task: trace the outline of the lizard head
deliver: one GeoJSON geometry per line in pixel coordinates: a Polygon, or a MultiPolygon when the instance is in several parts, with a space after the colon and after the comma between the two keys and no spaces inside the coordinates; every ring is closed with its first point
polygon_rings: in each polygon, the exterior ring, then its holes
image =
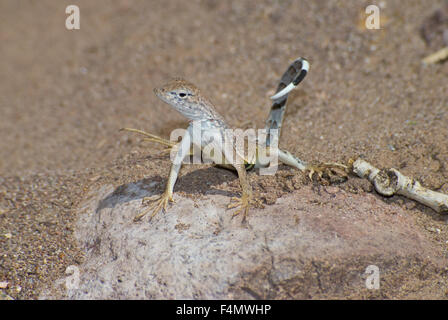
{"type": "Polygon", "coordinates": [[[213,105],[203,97],[197,87],[188,81],[177,78],[170,81],[161,87],[154,90],[155,95],[163,101],[167,103],[190,120],[203,120],[212,117],[213,111],[213,105]]]}
{"type": "Polygon", "coordinates": [[[191,83],[185,80],[177,78],[170,81],[161,87],[154,89],[154,94],[162,100],[170,104],[175,103],[183,103],[186,101],[190,101],[195,99],[194,97],[199,93],[199,89],[197,88],[191,83]]]}

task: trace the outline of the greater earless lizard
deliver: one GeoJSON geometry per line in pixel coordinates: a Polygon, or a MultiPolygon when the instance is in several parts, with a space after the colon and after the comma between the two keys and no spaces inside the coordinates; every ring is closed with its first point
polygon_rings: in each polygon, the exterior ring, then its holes
{"type": "MultiPolygon", "coordinates": [[[[199,124],[200,130],[206,133],[213,132],[212,136],[214,140],[230,141],[235,157],[230,157],[223,151],[224,162],[219,165],[228,168],[233,168],[237,171],[242,191],[241,199],[234,197],[228,207],[231,208],[240,207],[234,212],[233,216],[243,213],[243,222],[245,221],[248,213],[249,207],[257,202],[253,196],[252,189],[246,173],[247,169],[257,168],[269,165],[265,163],[261,163],[258,158],[247,158],[244,152],[235,142],[235,138],[227,135],[229,127],[222,116],[218,113],[213,105],[201,92],[196,86],[189,82],[181,79],[174,79],[163,86],[154,90],[155,95],[186,117],[190,122],[185,135],[179,144],[140,130],[127,128],[121,129],[145,135],[147,140],[163,144],[171,148],[175,148],[175,158],[172,164],[164,193],[147,209],[137,215],[133,221],[138,221],[152,210],[151,219],[162,209],[166,210],[168,202],[173,202],[173,191],[183,159],[191,153],[191,137],[193,133],[193,123],[199,124]]],[[[266,126],[268,136],[265,142],[257,145],[257,155],[261,148],[269,149],[273,138],[268,130],[277,129],[279,135],[289,92],[295,88],[305,77],[309,69],[309,62],[303,58],[299,58],[292,63],[282,77],[278,86],[276,94],[271,97],[273,103],[266,126]]],[[[337,175],[344,171],[347,167],[341,164],[329,163],[314,165],[304,162],[287,151],[278,149],[278,161],[301,170],[310,172],[310,178],[315,171],[320,176],[326,171],[337,175]]],[[[200,140],[199,144],[200,150],[210,143],[210,135],[204,135],[200,140]]]]}

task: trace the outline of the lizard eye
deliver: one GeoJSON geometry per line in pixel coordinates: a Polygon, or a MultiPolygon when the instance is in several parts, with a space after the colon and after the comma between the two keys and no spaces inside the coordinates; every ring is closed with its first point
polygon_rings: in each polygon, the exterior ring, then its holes
{"type": "Polygon", "coordinates": [[[179,97],[184,98],[187,96],[193,96],[193,94],[187,91],[188,92],[181,92],[177,93],[179,97]]]}

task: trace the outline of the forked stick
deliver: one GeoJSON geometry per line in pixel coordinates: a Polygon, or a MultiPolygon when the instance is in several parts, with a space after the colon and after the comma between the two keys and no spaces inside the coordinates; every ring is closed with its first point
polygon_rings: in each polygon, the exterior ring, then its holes
{"type": "Polygon", "coordinates": [[[448,59],[448,47],[445,47],[430,55],[424,58],[422,61],[425,64],[432,64],[444,61],[444,60],[448,59]]]}
{"type": "Polygon", "coordinates": [[[393,168],[380,170],[369,163],[361,159],[358,159],[353,162],[353,172],[359,176],[359,177],[368,179],[374,186],[378,193],[385,196],[391,196],[395,194],[405,196],[429,207],[439,213],[448,213],[448,195],[433,191],[424,187],[416,180],[403,175],[397,170],[393,168]]]}

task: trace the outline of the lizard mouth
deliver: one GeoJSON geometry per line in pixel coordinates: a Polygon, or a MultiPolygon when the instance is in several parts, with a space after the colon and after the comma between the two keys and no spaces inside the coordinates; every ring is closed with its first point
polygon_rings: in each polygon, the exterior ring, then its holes
{"type": "Polygon", "coordinates": [[[171,102],[168,98],[166,94],[166,90],[162,88],[155,88],[153,91],[154,93],[159,99],[168,104],[171,104],[171,102]]]}
{"type": "Polygon", "coordinates": [[[153,91],[156,96],[160,98],[161,97],[162,89],[158,88],[154,88],[154,89],[153,91]]]}

